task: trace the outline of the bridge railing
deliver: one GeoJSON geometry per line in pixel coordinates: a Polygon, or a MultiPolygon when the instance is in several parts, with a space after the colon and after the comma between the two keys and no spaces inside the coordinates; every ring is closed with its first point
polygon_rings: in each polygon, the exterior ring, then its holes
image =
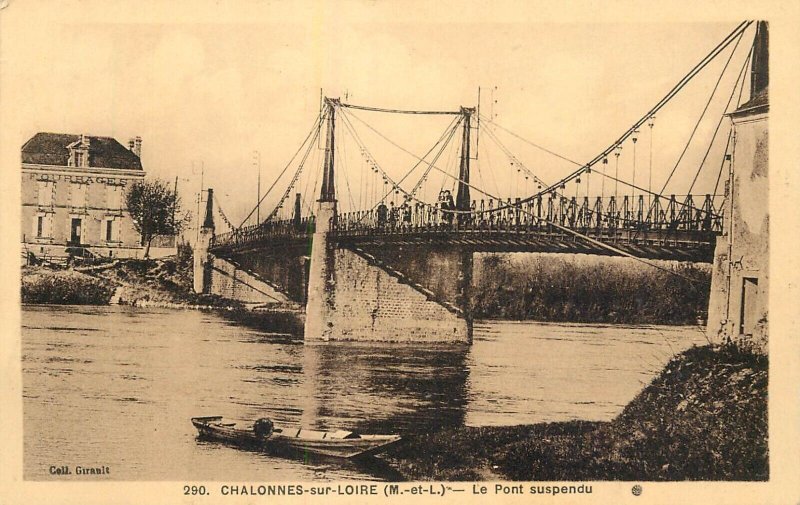
{"type": "MultiPolygon", "coordinates": [[[[338,213],[331,232],[339,236],[357,236],[377,233],[384,234],[460,231],[498,231],[564,233],[563,228],[594,236],[616,236],[622,232],[634,239],[638,234],[655,231],[666,232],[697,232],[703,234],[719,234],[722,230],[721,199],[707,194],[697,202],[694,195],[672,195],[668,198],[639,196],[631,198],[627,195],[618,200],[614,197],[580,198],[550,194],[524,203],[519,199],[473,201],[470,213],[457,213],[444,206],[413,203],[396,206],[390,205],[370,210],[338,213]]],[[[308,237],[315,230],[315,217],[311,216],[299,220],[293,219],[269,221],[218,235],[212,240],[211,247],[234,247],[277,240],[308,237]]]]}
{"type": "Polygon", "coordinates": [[[694,195],[672,195],[668,198],[638,196],[632,199],[624,195],[620,201],[614,197],[580,198],[552,195],[523,203],[520,199],[501,201],[489,200],[473,201],[470,213],[455,213],[446,208],[415,203],[339,214],[334,227],[338,235],[358,235],[363,232],[378,231],[385,233],[397,233],[442,230],[506,230],[557,231],[559,227],[586,232],[626,230],[631,231],[690,231],[720,233],[722,229],[722,215],[712,195],[705,195],[697,207],[694,195]]]}
{"type": "Polygon", "coordinates": [[[268,241],[274,238],[280,238],[284,239],[288,237],[305,238],[314,232],[315,226],[315,216],[310,216],[298,220],[294,219],[268,221],[260,224],[241,228],[215,236],[212,240],[210,247],[232,247],[268,241]]]}

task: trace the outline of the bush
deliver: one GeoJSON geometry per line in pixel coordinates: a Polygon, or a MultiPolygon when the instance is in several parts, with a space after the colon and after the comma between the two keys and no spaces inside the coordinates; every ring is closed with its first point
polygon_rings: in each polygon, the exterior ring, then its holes
{"type": "Polygon", "coordinates": [[[65,272],[42,272],[27,276],[23,276],[21,291],[22,303],[43,304],[103,305],[108,304],[114,292],[114,288],[111,283],[76,272],[67,271],[65,272]]]}
{"type": "Polygon", "coordinates": [[[564,322],[650,324],[688,324],[706,316],[710,289],[710,269],[691,264],[661,262],[662,270],[627,259],[613,258],[577,259],[554,255],[499,256],[491,255],[482,258],[477,264],[472,302],[475,316],[479,318],[523,319],[564,322]]]}

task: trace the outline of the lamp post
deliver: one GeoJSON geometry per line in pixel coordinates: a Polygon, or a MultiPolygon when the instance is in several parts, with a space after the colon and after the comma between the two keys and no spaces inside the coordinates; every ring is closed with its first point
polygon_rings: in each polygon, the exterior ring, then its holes
{"type": "MultiPolygon", "coordinates": [[[[191,179],[176,176],[174,186],[174,197],[172,213],[172,217],[173,233],[177,238],[177,233],[175,229],[176,221],[176,210],[178,198],[178,180],[185,182],[191,182],[191,179]]],[[[185,240],[185,236],[184,238],[182,234],[182,240],[185,240]]]]}
{"type": "MultiPolygon", "coordinates": [[[[202,195],[204,180],[204,163],[201,159],[199,162],[200,166],[200,186],[199,190],[197,194],[197,202],[196,225],[196,241],[199,241],[200,235],[200,224],[201,220],[200,215],[200,209],[201,205],[202,195]]],[[[196,176],[196,168],[195,161],[192,161],[192,174],[196,176]]]]}

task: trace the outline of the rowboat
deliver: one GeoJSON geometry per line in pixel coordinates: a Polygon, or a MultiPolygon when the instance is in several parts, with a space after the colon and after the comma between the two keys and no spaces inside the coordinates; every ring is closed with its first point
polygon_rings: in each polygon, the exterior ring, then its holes
{"type": "Polygon", "coordinates": [[[294,427],[277,426],[267,419],[260,419],[253,423],[237,421],[227,421],[221,416],[191,417],[192,423],[202,437],[241,446],[262,449],[287,449],[342,458],[351,458],[374,454],[399,441],[401,437],[397,435],[367,435],[343,430],[325,431],[311,430],[294,427]]]}

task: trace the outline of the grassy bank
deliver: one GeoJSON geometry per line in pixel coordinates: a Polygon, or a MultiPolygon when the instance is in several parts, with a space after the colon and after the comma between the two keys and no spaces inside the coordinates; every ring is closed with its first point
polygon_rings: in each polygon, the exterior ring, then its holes
{"type": "Polygon", "coordinates": [[[405,443],[387,453],[388,460],[408,480],[483,480],[488,479],[531,480],[765,480],[769,477],[767,434],[767,358],[740,352],[734,348],[705,346],[691,349],[674,358],[654,381],[649,385],[611,422],[568,422],[509,427],[461,428],[409,437],[405,443]]]}
{"type": "Polygon", "coordinates": [[[96,264],[83,272],[72,269],[56,270],[43,266],[22,268],[22,303],[55,304],[108,305],[114,297],[114,303],[126,305],[151,306],[193,306],[242,309],[242,304],[214,295],[193,293],[191,271],[190,257],[153,260],[128,259],[96,264]]]}
{"type": "Polygon", "coordinates": [[[694,324],[698,318],[706,318],[711,274],[707,266],[679,263],[660,262],[661,270],[626,258],[594,257],[570,255],[496,254],[482,256],[476,261],[475,282],[472,302],[476,318],[512,319],[566,322],[648,324],[694,324]]]}
{"type": "Polygon", "coordinates": [[[109,281],[71,270],[61,271],[55,271],[44,268],[31,268],[25,267],[22,272],[21,291],[22,303],[42,304],[104,305],[109,303],[115,291],[115,284],[109,281]]]}

